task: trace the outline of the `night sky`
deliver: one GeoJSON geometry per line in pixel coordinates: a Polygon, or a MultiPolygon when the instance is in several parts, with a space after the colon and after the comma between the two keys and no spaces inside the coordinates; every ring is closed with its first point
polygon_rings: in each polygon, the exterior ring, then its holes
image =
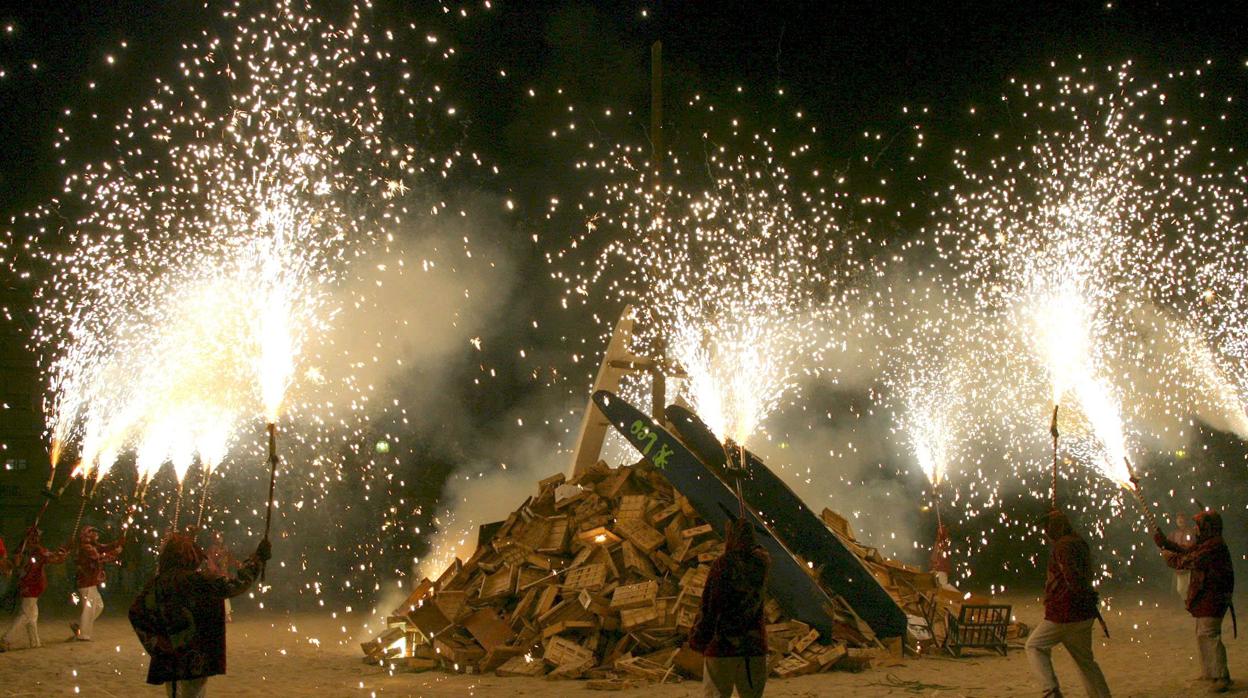
{"type": "MultiPolygon", "coordinates": [[[[544,216],[550,196],[573,197],[582,187],[570,166],[580,141],[549,137],[574,103],[589,115],[608,107],[627,117],[612,124],[625,135],[645,134],[648,126],[650,44],[663,41],[666,139],[676,143],[695,139],[705,115],[684,105],[696,93],[757,124],[787,123],[798,110],[819,127],[818,146],[830,169],[844,168],[865,181],[897,177],[885,193],[893,201],[921,200],[952,173],[944,166],[950,152],[983,127],[967,114],[972,107],[993,108],[1010,77],[1043,77],[1050,63],[1100,65],[1133,59],[1150,71],[1212,59],[1221,66],[1242,66],[1246,57],[1243,9],[1234,3],[1140,2],[963,3],[797,2],[493,2],[494,9],[460,20],[436,3],[377,1],[378,12],[395,24],[413,23],[445,38],[437,47],[415,47],[429,55],[427,79],[445,85],[461,110],[460,128],[448,140],[498,165],[502,173],[444,185],[517,202],[517,211],[492,240],[511,257],[517,277],[479,363],[497,368],[497,378],[483,387],[469,384],[479,370],[476,360],[445,367],[453,376],[444,399],[469,405],[470,426],[413,448],[428,466],[415,484],[415,501],[431,503],[477,433],[498,436],[498,421],[550,389],[545,367],[568,376],[554,391],[570,396],[587,389],[589,366],[560,365],[572,351],[596,356],[600,328],[580,312],[552,312],[563,289],[550,281],[545,255],[562,247],[576,219],[544,216]],[[923,121],[931,147],[915,170],[899,164],[901,149],[880,148],[910,126],[902,108],[929,110],[923,121]],[[525,347],[547,365],[537,370],[516,360],[516,347],[525,347]],[[458,56],[448,62],[431,57],[450,44],[458,56]],[[877,156],[865,168],[857,162],[867,153],[877,156]]],[[[181,43],[220,19],[201,2],[117,1],[88,3],[29,2],[0,10],[0,215],[5,220],[54,196],[60,174],[52,144],[60,125],[76,132],[71,161],[108,157],[108,129],[92,128],[90,114],[110,125],[124,108],[147,96],[153,79],[170,73],[181,43]]],[[[882,239],[905,240],[923,223],[922,214],[893,220],[881,229],[882,239]]],[[[6,277],[19,326],[30,322],[20,306],[29,284],[6,277]]],[[[417,440],[438,428],[425,424],[415,430],[417,440]]]]}

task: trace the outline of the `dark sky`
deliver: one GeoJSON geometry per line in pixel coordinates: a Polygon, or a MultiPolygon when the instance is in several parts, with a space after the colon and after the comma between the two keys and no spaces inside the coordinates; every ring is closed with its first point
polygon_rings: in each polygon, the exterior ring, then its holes
{"type": "MultiPolygon", "coordinates": [[[[457,60],[431,65],[464,107],[464,144],[502,167],[501,177],[473,184],[517,197],[525,213],[513,219],[517,242],[544,225],[540,206],[551,193],[577,189],[568,146],[545,137],[569,103],[635,112],[627,127],[644,131],[649,93],[649,45],[657,38],[664,42],[666,127],[677,140],[698,126],[679,104],[694,93],[704,93],[764,125],[801,110],[822,127],[821,144],[830,161],[861,154],[861,132],[903,128],[902,106],[931,108],[929,138],[948,147],[961,138],[966,108],[995,101],[1010,77],[1043,77],[1050,61],[1098,65],[1135,59],[1148,70],[1193,65],[1207,58],[1241,67],[1248,55],[1243,7],[1223,2],[740,2],[728,0],[644,3],[493,0],[494,11],[477,15],[481,2],[464,3],[475,13],[471,22],[452,19],[435,3],[377,0],[378,11],[448,36],[459,49],[457,60]],[[529,100],[523,92],[530,86],[546,97],[562,87],[564,97],[529,100]]],[[[81,119],[95,111],[104,125],[149,93],[154,78],[172,73],[180,44],[217,19],[214,11],[189,0],[110,0],[102,2],[24,2],[0,13],[0,216],[6,218],[53,195],[58,174],[52,142],[67,106],[81,119]]],[[[525,327],[526,319],[540,315],[561,289],[550,288],[542,254],[547,248],[515,243],[525,293],[516,293],[507,335],[487,361],[502,368],[491,393],[475,397],[482,420],[505,412],[532,387],[520,367],[507,371],[516,346],[547,346],[552,354],[569,352],[556,320],[538,334],[525,327]]],[[[107,144],[97,134],[74,141],[78,158],[108,158],[107,144]]],[[[560,230],[548,230],[548,246],[562,245],[560,230]]]]}
{"type": "MultiPolygon", "coordinates": [[[[1208,58],[1239,63],[1246,57],[1242,9],[1231,3],[1143,2],[986,2],[982,3],[794,2],[499,2],[492,11],[467,22],[449,21],[436,3],[378,2],[382,12],[452,33],[462,48],[456,71],[467,107],[479,125],[483,145],[493,145],[499,162],[524,176],[539,157],[532,139],[545,131],[516,88],[529,84],[561,85],[585,104],[643,107],[648,94],[648,44],[656,38],[664,40],[669,101],[697,90],[716,95],[743,84],[758,96],[784,87],[786,100],[759,101],[761,111],[782,106],[804,109],[825,128],[829,149],[852,147],[852,134],[895,120],[901,105],[927,105],[939,112],[994,98],[1008,76],[1037,74],[1050,59],[1068,63],[1081,53],[1093,64],[1133,58],[1148,66],[1177,66],[1208,58]],[[503,83],[495,77],[499,66],[510,70],[515,79],[503,83]],[[498,139],[498,134],[525,133],[529,136],[498,139]]],[[[127,104],[146,93],[154,76],[168,73],[179,41],[191,37],[214,13],[189,0],[158,3],[116,0],[108,2],[13,3],[0,17],[16,31],[0,33],[0,66],[7,74],[0,82],[0,211],[43,198],[51,173],[51,142],[58,113],[68,106],[127,104]],[[107,98],[86,98],[85,84],[93,79],[107,98]],[[110,69],[102,60],[110,52],[119,62],[110,69]]],[[[464,3],[475,12],[481,3],[464,3]]]]}

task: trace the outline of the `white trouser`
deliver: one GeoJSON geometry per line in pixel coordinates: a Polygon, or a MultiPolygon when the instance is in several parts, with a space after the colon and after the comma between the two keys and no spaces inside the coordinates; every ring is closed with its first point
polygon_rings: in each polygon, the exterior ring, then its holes
{"type": "Polygon", "coordinates": [[[1051,649],[1058,644],[1065,646],[1079,670],[1085,691],[1090,698],[1110,698],[1110,692],[1103,674],[1093,657],[1092,644],[1092,633],[1093,619],[1072,623],[1055,623],[1044,619],[1031,633],[1026,644],[1026,652],[1033,669],[1045,692],[1058,692],[1059,684],[1052,664],[1051,649]]]}
{"type": "Polygon", "coordinates": [[[1196,618],[1196,633],[1202,669],[1202,678],[1211,680],[1224,678],[1229,679],[1226,649],[1221,639],[1221,627],[1225,615],[1216,617],[1204,617],[1196,618]]]}
{"type": "Polygon", "coordinates": [[[38,612],[38,598],[30,598],[22,597],[19,614],[15,619],[3,638],[4,643],[11,644],[15,641],[20,630],[25,627],[28,640],[29,647],[33,648],[41,646],[37,628],[38,612]]]}
{"type": "Polygon", "coordinates": [[[706,657],[704,663],[703,678],[704,698],[732,698],[734,689],[741,698],[758,698],[762,696],[767,677],[767,665],[765,656],[753,657],[706,657]]]}
{"type": "Polygon", "coordinates": [[[204,698],[206,695],[206,685],[207,677],[197,679],[177,681],[165,683],[167,696],[179,698],[204,698]]]}
{"type": "Polygon", "coordinates": [[[1184,570],[1176,571],[1176,590],[1181,600],[1186,601],[1190,583],[1190,571],[1184,570]]]}
{"type": "Polygon", "coordinates": [[[81,606],[79,625],[79,638],[86,641],[91,639],[94,622],[102,612],[104,607],[103,600],[96,585],[78,589],[81,606]]]}

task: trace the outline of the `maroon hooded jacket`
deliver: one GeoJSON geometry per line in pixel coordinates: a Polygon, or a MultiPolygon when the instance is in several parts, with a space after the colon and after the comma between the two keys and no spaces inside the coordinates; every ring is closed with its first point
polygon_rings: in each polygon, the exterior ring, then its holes
{"type": "Polygon", "coordinates": [[[68,554],[65,550],[50,551],[42,546],[38,536],[31,536],[27,539],[20,563],[18,588],[21,598],[40,598],[46,590],[47,584],[46,565],[63,563],[67,558],[68,554]]]}
{"type": "Polygon", "coordinates": [[[1195,541],[1191,546],[1182,546],[1166,539],[1159,529],[1154,534],[1154,541],[1161,547],[1168,566],[1177,570],[1190,570],[1191,576],[1185,607],[1193,617],[1222,617],[1230,604],[1234,588],[1234,573],[1229,550],[1222,537],[1223,522],[1219,513],[1205,510],[1196,516],[1197,533],[1195,541]]]}
{"type": "Polygon", "coordinates": [[[124,544],[124,539],[107,544],[99,543],[90,543],[85,540],[90,526],[82,531],[77,549],[76,562],[77,571],[76,580],[76,585],[79,589],[103,584],[106,578],[105,571],[105,565],[116,560],[120,553],[124,544]]]}
{"type": "Polygon", "coordinates": [[[940,523],[937,530],[935,543],[929,561],[929,572],[942,572],[948,575],[953,573],[950,559],[951,543],[948,527],[940,523]]]}
{"type": "Polygon", "coordinates": [[[1045,620],[1056,623],[1074,623],[1096,618],[1098,614],[1098,595],[1092,586],[1092,572],[1090,548],[1075,532],[1067,516],[1062,511],[1054,510],[1047,515],[1045,533],[1051,544],[1046,576],[1044,600],[1045,620]]]}
{"type": "Polygon", "coordinates": [[[130,622],[150,658],[147,682],[153,684],[201,678],[226,673],[225,613],[224,600],[243,593],[258,575],[262,564],[258,556],[252,556],[242,565],[236,578],[223,577],[199,571],[204,559],[204,552],[190,537],[179,534],[170,537],[160,554],[158,574],[147,583],[129,611],[130,622]]]}
{"type": "Polygon", "coordinates": [[[767,655],[763,596],[770,559],[765,550],[755,544],[749,522],[745,520],[735,520],[729,524],[725,544],[725,552],[711,566],[703,592],[700,613],[691,632],[690,646],[708,657],[754,657],[767,655]]]}

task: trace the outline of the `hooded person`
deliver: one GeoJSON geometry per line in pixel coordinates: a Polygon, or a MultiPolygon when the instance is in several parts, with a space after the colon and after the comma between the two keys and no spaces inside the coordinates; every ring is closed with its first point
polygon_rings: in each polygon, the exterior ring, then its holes
{"type": "Polygon", "coordinates": [[[1092,586],[1092,569],[1090,547],[1075,532],[1066,514],[1054,508],[1044,519],[1045,535],[1050,544],[1044,592],[1045,619],[1030,633],[1026,646],[1027,656],[1047,698],[1059,698],[1063,695],[1052,663],[1051,649],[1059,643],[1066,648],[1079,670],[1085,691],[1091,698],[1107,698],[1111,695],[1104,676],[1092,655],[1092,622],[1099,618],[1098,595],[1092,586]]]}
{"type": "Polygon", "coordinates": [[[700,611],[690,635],[690,647],[704,655],[704,691],[708,698],[731,698],[734,687],[741,698],[751,698],[762,695],[768,671],[766,662],[767,648],[764,613],[764,593],[770,561],[768,553],[755,543],[750,523],[744,519],[735,519],[728,523],[725,538],[725,552],[711,565],[703,592],[700,611]]]}
{"type": "Polygon", "coordinates": [[[38,528],[32,526],[27,533],[18,565],[18,585],[17,590],[21,600],[20,612],[0,642],[0,651],[7,651],[24,628],[30,648],[41,647],[37,624],[39,612],[38,601],[47,588],[46,564],[62,564],[68,558],[68,552],[64,548],[53,551],[49,551],[41,545],[41,533],[38,528]]]}
{"type": "MultiPolygon", "coordinates": [[[[1192,545],[1196,540],[1197,529],[1194,523],[1190,522],[1184,513],[1177,513],[1175,519],[1175,530],[1166,538],[1172,543],[1184,549],[1192,545]]],[[[1176,590],[1181,600],[1186,601],[1190,580],[1190,570],[1175,570],[1176,590]]]]}
{"type": "Polygon", "coordinates": [[[1220,514],[1208,509],[1195,516],[1196,534],[1193,543],[1187,547],[1168,540],[1159,527],[1154,533],[1154,541],[1162,549],[1167,565],[1172,569],[1190,571],[1190,579],[1185,608],[1196,621],[1196,633],[1202,672],[1200,680],[1210,682],[1209,691],[1215,693],[1227,692],[1231,683],[1227,663],[1226,649],[1221,639],[1221,627],[1228,608],[1233,612],[1231,603],[1234,586],[1234,573],[1229,550],[1222,536],[1223,524],[1220,514]]]}
{"type": "Polygon", "coordinates": [[[87,525],[80,532],[76,554],[76,584],[81,606],[79,622],[70,624],[73,635],[72,640],[91,641],[94,623],[103,611],[104,603],[98,588],[106,582],[105,565],[117,560],[125,544],[125,536],[116,541],[106,544],[99,542],[99,534],[97,528],[87,525]]]}
{"type": "Polygon", "coordinates": [[[952,572],[951,555],[952,544],[948,527],[941,523],[937,527],[936,537],[929,561],[929,572],[934,574],[942,587],[951,588],[949,584],[949,577],[952,572]]]}
{"type": "Polygon", "coordinates": [[[175,534],[167,540],[159,556],[157,574],[147,582],[129,611],[130,622],[150,659],[147,683],[165,684],[168,695],[189,698],[205,696],[207,677],[226,673],[225,599],[244,593],[259,574],[264,562],[269,559],[271,547],[267,539],[261,541],[254,554],[241,565],[236,576],[220,576],[200,570],[205,560],[205,552],[190,536],[175,534]]]}
{"type": "MultiPolygon", "coordinates": [[[[206,557],[203,568],[206,573],[221,577],[229,577],[235,569],[239,566],[239,562],[225,544],[221,531],[214,531],[207,549],[205,553],[206,557]]],[[[225,619],[227,623],[232,621],[232,607],[229,598],[224,600],[225,614],[225,619]]]]}

